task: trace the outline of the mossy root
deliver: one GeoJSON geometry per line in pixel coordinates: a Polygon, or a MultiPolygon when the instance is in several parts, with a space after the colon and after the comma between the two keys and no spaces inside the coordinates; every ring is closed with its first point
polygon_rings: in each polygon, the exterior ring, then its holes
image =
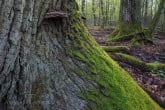
{"type": "Polygon", "coordinates": [[[126,54],[120,53],[117,53],[109,55],[115,60],[123,62],[139,69],[143,71],[154,71],[161,70],[165,70],[165,64],[161,64],[149,63],[144,62],[132,56],[126,54]]]}
{"type": "Polygon", "coordinates": [[[102,47],[104,51],[109,52],[121,52],[128,53],[129,51],[129,47],[125,46],[100,46],[102,47]]]}
{"type": "Polygon", "coordinates": [[[107,41],[110,42],[114,42],[129,41],[130,43],[130,44],[134,45],[145,44],[149,44],[147,43],[152,44],[153,44],[152,40],[147,38],[146,31],[138,31],[140,32],[136,32],[128,34],[125,33],[125,34],[121,32],[120,31],[117,35],[115,31],[114,33],[116,34],[112,34],[108,37],[107,41]]]}

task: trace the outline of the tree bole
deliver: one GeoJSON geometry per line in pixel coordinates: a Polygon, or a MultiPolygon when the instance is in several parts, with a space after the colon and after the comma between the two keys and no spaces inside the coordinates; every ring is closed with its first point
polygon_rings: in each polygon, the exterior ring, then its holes
{"type": "Polygon", "coordinates": [[[94,40],[89,34],[83,24],[75,0],[3,0],[0,3],[1,10],[0,11],[0,88],[0,107],[9,110],[87,110],[115,110],[119,109],[128,110],[162,110],[133,80],[127,73],[112,60],[94,40]],[[68,12],[68,18],[62,19],[44,19],[44,17],[47,12],[57,11],[60,10],[68,12]],[[64,5],[67,10],[62,10],[64,5]]]}

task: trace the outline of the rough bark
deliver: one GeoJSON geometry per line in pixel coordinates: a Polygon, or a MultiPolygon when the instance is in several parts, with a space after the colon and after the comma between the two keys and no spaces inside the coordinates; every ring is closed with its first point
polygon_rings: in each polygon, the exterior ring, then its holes
{"type": "Polygon", "coordinates": [[[140,9],[141,4],[141,0],[122,0],[121,2],[120,9],[119,24],[119,28],[118,26],[119,30],[120,30],[124,33],[122,34],[128,34],[136,32],[140,30],[141,28],[141,7],[140,9]]]}
{"type": "MultiPolygon", "coordinates": [[[[47,20],[43,20],[45,13],[54,10],[61,10],[61,6],[64,6],[62,0],[51,0],[53,1],[45,0],[11,0],[9,1],[3,0],[1,4],[0,30],[1,35],[0,36],[0,62],[0,86],[1,84],[0,95],[1,107],[8,109],[19,110],[25,110],[29,109],[38,110],[44,109],[45,110],[79,110],[85,108],[86,102],[76,96],[75,93],[84,89],[91,86],[91,82],[83,80],[68,70],[69,65],[73,67],[76,66],[73,60],[65,54],[65,50],[63,46],[67,39],[64,32],[65,20],[57,20],[51,19],[47,20]]],[[[74,1],[67,1],[68,9],[68,13],[71,9],[74,1]]]]}
{"type": "Polygon", "coordinates": [[[0,108],[6,110],[87,110],[108,110],[106,109],[114,110],[118,109],[129,110],[160,110],[162,109],[138,86],[130,76],[113,61],[109,57],[96,43],[90,36],[82,23],[75,0],[1,0],[0,3],[0,104],[0,108]],[[67,12],[69,16],[68,18],[54,19],[43,19],[47,12],[57,11],[62,10],[67,12]]]}
{"type": "Polygon", "coordinates": [[[120,6],[120,14],[119,21],[122,23],[127,23],[131,25],[136,25],[134,24],[141,25],[141,19],[140,21],[141,17],[141,6],[140,8],[141,4],[141,0],[122,0],[120,6]]]}

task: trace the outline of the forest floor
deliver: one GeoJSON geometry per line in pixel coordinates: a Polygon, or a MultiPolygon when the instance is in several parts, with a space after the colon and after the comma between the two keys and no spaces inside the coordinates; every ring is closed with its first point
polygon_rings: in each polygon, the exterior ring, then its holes
{"type": "MultiPolygon", "coordinates": [[[[129,46],[130,50],[129,51],[129,55],[133,56],[145,62],[161,63],[165,63],[165,33],[159,33],[155,34],[156,40],[155,38],[154,45],[147,45],[135,46],[131,46],[127,43],[129,42],[124,42],[110,43],[106,42],[106,36],[110,34],[113,30],[114,29],[105,30],[101,30],[91,29],[89,30],[91,34],[101,46],[129,46]]],[[[120,66],[130,73],[130,74],[139,85],[157,102],[164,107],[165,107],[165,71],[160,71],[159,73],[151,72],[144,72],[140,70],[135,67],[131,67],[130,65],[120,62],[118,62],[120,66]]]]}

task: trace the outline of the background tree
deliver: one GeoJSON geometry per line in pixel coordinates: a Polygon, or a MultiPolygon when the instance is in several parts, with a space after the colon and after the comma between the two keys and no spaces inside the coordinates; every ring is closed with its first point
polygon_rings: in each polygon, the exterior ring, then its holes
{"type": "MultiPolygon", "coordinates": [[[[82,9],[82,16],[85,18],[86,18],[86,0],[82,0],[81,11],[82,9]]],[[[86,20],[84,19],[84,24],[86,24],[86,20]]]]}
{"type": "MultiPolygon", "coordinates": [[[[139,43],[143,42],[143,43],[152,41],[153,40],[151,36],[155,29],[160,18],[161,12],[163,11],[164,7],[164,0],[160,0],[159,7],[158,5],[158,10],[153,16],[153,2],[152,0],[151,9],[151,15],[153,18],[153,19],[150,24],[151,24],[147,30],[149,31],[147,31],[143,30],[141,21],[142,16],[141,9],[141,0],[127,1],[129,0],[122,0],[121,3],[120,8],[120,12],[119,23],[115,31],[110,35],[109,40],[112,41],[118,41],[127,40],[131,40],[131,43],[135,44],[139,44],[139,43]]],[[[147,11],[145,11],[145,15],[147,16],[147,11]]],[[[145,4],[146,6],[148,2],[145,2],[145,4]]],[[[144,7],[147,8],[147,6],[144,7]]]]}
{"type": "Polygon", "coordinates": [[[120,4],[120,10],[119,23],[116,29],[111,35],[109,38],[110,38],[110,41],[116,41],[128,39],[128,37],[131,37],[130,39],[134,38],[135,36],[136,38],[136,34],[134,33],[138,33],[142,31],[141,20],[141,0],[122,0],[120,4]],[[130,35],[131,33],[131,36],[130,35]]]}
{"type": "MultiPolygon", "coordinates": [[[[99,0],[86,0],[86,5],[84,6],[86,6],[85,10],[86,12],[86,16],[87,20],[86,21],[87,27],[92,28],[93,26],[97,28],[103,28],[101,27],[107,28],[111,26],[112,24],[113,26],[117,23],[115,21],[119,20],[118,19],[118,15],[119,17],[118,13],[119,9],[118,10],[119,6],[120,0],[101,0],[103,1],[99,0]],[[97,26],[95,24],[96,22],[97,26]],[[94,16],[95,14],[95,18],[94,16]]],[[[77,0],[78,3],[81,8],[82,6],[81,0],[77,0]]],[[[81,10],[80,10],[81,12],[83,11],[81,10]]]]}
{"type": "Polygon", "coordinates": [[[93,23],[95,27],[97,23],[96,14],[96,7],[97,9],[96,4],[96,0],[92,0],[92,6],[93,18],[94,23],[93,23]]]}
{"type": "Polygon", "coordinates": [[[105,19],[106,21],[105,16],[104,5],[103,0],[100,0],[101,15],[102,17],[101,23],[102,21],[101,28],[105,29],[104,28],[105,24],[105,19]]]}
{"type": "MultiPolygon", "coordinates": [[[[113,29],[117,26],[118,26],[119,17],[120,1],[121,0],[102,0],[103,2],[103,11],[100,11],[102,10],[100,2],[100,0],[86,0],[86,4],[84,5],[86,14],[86,26],[89,28],[97,28],[102,29],[103,20],[105,22],[104,24],[104,28],[109,29],[113,29]],[[103,15],[102,17],[102,12],[104,12],[105,16],[105,19],[103,15]],[[94,1],[96,7],[94,8],[93,5],[94,1]],[[96,23],[97,25],[96,27],[95,23],[95,19],[97,19],[96,23]],[[95,14],[95,17],[93,17],[94,15],[92,14],[96,13],[95,14]],[[95,11],[95,12],[92,11],[94,11],[93,9],[95,9],[95,11]]],[[[152,19],[156,13],[158,8],[158,6],[160,2],[160,0],[143,0],[140,6],[141,10],[141,19],[140,17],[141,22],[141,26],[146,29],[147,27],[148,29],[150,22],[151,24],[152,19]]],[[[156,27],[156,31],[153,32],[159,31],[164,32],[165,26],[163,13],[162,13],[156,27]]],[[[77,0],[78,3],[81,8],[82,6],[82,0],[77,0]]],[[[80,11],[82,12],[81,9],[80,11]]]]}
{"type": "Polygon", "coordinates": [[[161,15],[164,11],[165,5],[165,0],[160,0],[160,1],[157,12],[155,14],[152,21],[151,22],[149,26],[148,32],[149,30],[148,35],[148,36],[152,36],[153,32],[154,32],[156,27],[159,22],[161,15]]]}

